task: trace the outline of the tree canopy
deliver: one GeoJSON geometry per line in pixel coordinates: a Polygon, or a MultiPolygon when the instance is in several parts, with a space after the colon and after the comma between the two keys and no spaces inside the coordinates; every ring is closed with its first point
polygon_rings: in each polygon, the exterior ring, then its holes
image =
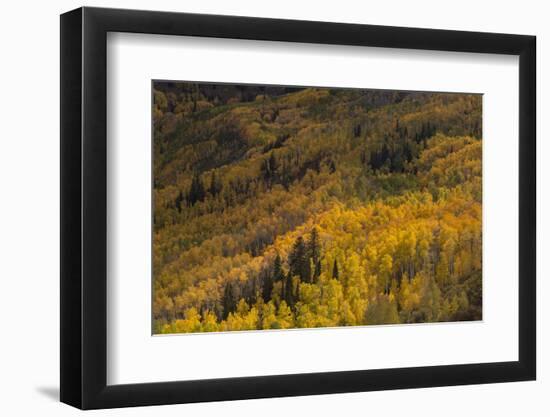
{"type": "Polygon", "coordinates": [[[153,313],[155,333],[199,332],[431,322],[481,319],[482,223],[482,187],[481,96],[469,94],[413,93],[374,90],[306,88],[269,88],[204,84],[155,82],[153,87],[154,217],[153,250],[153,313]]]}

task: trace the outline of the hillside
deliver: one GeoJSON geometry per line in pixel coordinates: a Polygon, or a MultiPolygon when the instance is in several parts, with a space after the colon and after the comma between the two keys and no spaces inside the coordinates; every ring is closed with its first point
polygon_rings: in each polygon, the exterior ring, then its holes
{"type": "Polygon", "coordinates": [[[153,312],[155,333],[166,333],[448,321],[481,319],[481,95],[418,93],[373,90],[270,87],[156,82],[153,90],[154,172],[153,312]]]}

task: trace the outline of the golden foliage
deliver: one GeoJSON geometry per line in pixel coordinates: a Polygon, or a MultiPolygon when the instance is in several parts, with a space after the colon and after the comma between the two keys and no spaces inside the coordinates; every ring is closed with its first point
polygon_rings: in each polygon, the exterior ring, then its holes
{"type": "Polygon", "coordinates": [[[153,313],[156,333],[200,332],[344,326],[481,319],[482,175],[481,104],[480,96],[455,94],[413,94],[403,97],[397,93],[354,90],[305,89],[273,96],[252,91],[248,102],[240,95],[220,97],[189,83],[177,90],[156,86],[154,94],[155,151],[154,230],[153,252],[154,284],[153,313]]]}

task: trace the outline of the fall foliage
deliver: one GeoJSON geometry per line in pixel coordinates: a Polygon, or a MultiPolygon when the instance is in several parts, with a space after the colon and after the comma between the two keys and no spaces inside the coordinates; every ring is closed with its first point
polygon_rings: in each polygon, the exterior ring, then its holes
{"type": "Polygon", "coordinates": [[[420,93],[395,91],[155,82],[153,86],[154,218],[153,265],[153,313],[155,333],[201,332],[481,320],[482,306],[482,183],[481,96],[472,94],[420,93]]]}

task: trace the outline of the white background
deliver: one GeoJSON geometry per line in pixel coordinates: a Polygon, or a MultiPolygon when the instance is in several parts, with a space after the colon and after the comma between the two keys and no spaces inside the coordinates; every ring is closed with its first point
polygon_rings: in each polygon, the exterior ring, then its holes
{"type": "Polygon", "coordinates": [[[518,225],[518,57],[508,56],[399,50],[235,40],[219,40],[128,34],[110,34],[107,41],[108,59],[108,237],[108,384],[118,384],[312,372],[509,361],[517,361],[518,225]],[[483,93],[483,256],[483,322],[472,322],[298,330],[159,336],[150,336],[151,264],[151,138],[150,133],[151,79],[169,79],[350,87],[371,87],[391,89],[483,93]],[[226,65],[220,72],[219,62],[232,62],[237,56],[239,65],[226,65]],[[508,230],[507,239],[502,238],[502,230],[508,230]]]}
{"type": "MultiPolygon", "coordinates": [[[[0,411],[6,415],[72,415],[78,412],[57,402],[59,331],[58,319],[59,229],[59,141],[59,92],[58,13],[82,5],[73,1],[59,1],[54,4],[35,1],[4,4],[0,26],[2,49],[2,99],[0,103],[2,135],[0,159],[0,183],[2,194],[0,221],[0,237],[3,286],[0,307],[3,335],[0,346],[1,394],[0,411]]],[[[543,189],[550,178],[550,166],[540,164],[550,156],[548,145],[541,140],[548,132],[548,122],[541,119],[550,93],[548,85],[540,76],[548,65],[550,31],[543,2],[525,0],[521,2],[483,2],[466,0],[450,3],[435,1],[356,2],[352,1],[302,2],[281,0],[274,2],[206,0],[186,3],[179,1],[90,1],[87,5],[293,18],[319,20],[534,34],[538,35],[539,202],[539,259],[543,260],[550,249],[550,223],[540,213],[550,210],[549,191],[543,189]]],[[[547,358],[550,339],[550,306],[543,303],[550,289],[547,279],[550,269],[547,262],[539,262],[538,308],[539,318],[539,361],[537,382],[320,396],[300,398],[263,400],[104,411],[93,413],[100,415],[197,415],[208,416],[305,414],[332,416],[336,414],[420,415],[424,416],[505,415],[548,416],[549,406],[545,395],[550,389],[550,367],[547,358]]]]}

